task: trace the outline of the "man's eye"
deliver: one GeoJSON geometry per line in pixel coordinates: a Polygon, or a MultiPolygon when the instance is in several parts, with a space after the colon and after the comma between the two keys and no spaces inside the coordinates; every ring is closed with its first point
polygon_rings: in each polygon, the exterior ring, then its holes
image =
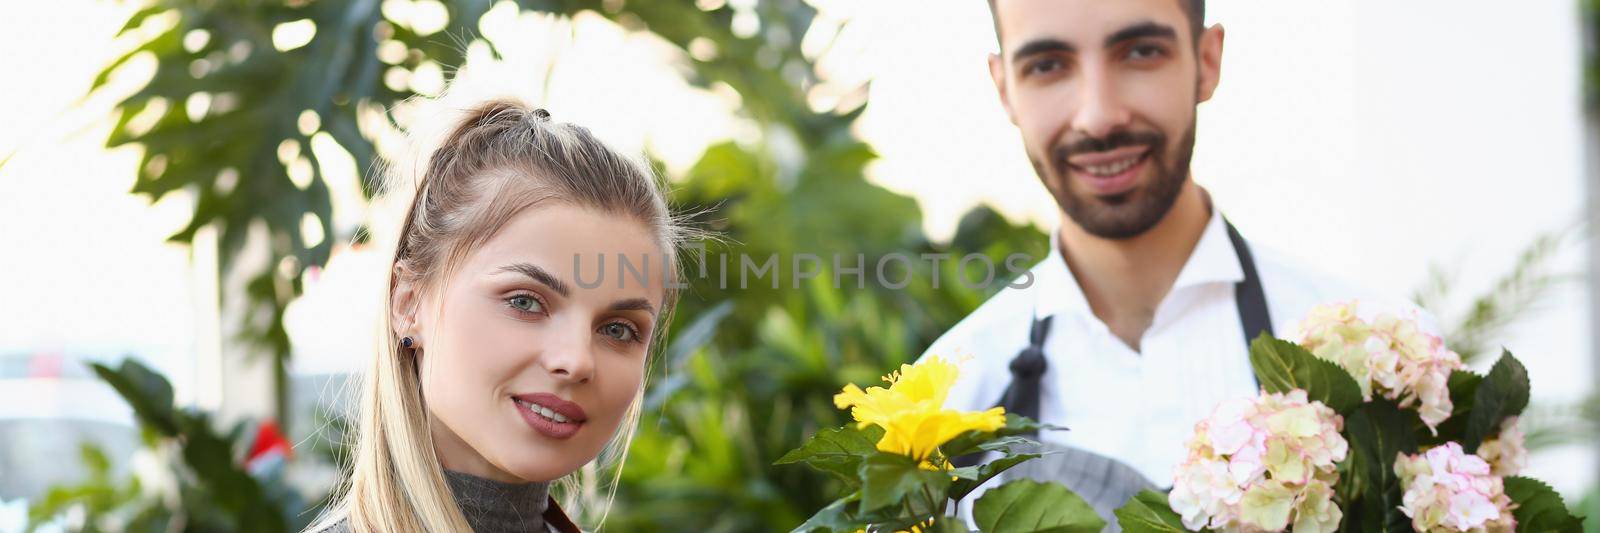
{"type": "Polygon", "coordinates": [[[1024,71],[1026,75],[1046,74],[1063,68],[1060,60],[1052,58],[1048,58],[1035,61],[1026,65],[1024,71]]]}
{"type": "Polygon", "coordinates": [[[638,340],[638,334],[634,329],[627,325],[619,322],[613,322],[602,326],[600,332],[606,336],[622,342],[634,342],[638,340]]]}
{"type": "Polygon", "coordinates": [[[1162,56],[1165,52],[1161,47],[1152,45],[1145,45],[1143,46],[1136,46],[1129,50],[1128,55],[1129,59],[1139,60],[1152,59],[1162,56]]]}
{"type": "Polygon", "coordinates": [[[530,313],[541,313],[544,311],[543,306],[537,299],[528,295],[516,295],[507,299],[507,305],[519,311],[530,313]]]}

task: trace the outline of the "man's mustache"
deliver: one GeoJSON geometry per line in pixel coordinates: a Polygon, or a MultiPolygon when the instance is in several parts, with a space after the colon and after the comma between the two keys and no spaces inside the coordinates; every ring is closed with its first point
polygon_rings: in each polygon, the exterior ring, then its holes
{"type": "Polygon", "coordinates": [[[1083,153],[1104,152],[1131,146],[1147,146],[1157,153],[1165,141],[1165,135],[1154,131],[1118,131],[1102,138],[1087,137],[1056,146],[1052,151],[1052,161],[1060,172],[1067,168],[1070,157],[1083,153]]]}

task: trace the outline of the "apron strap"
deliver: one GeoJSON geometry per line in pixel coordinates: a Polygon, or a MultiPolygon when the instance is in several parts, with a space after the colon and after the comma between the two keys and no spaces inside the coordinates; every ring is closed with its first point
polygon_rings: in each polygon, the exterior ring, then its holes
{"type": "MultiPolygon", "coordinates": [[[[1047,368],[1047,362],[1044,356],[1043,344],[1049,333],[1053,316],[1047,316],[1042,319],[1033,319],[1029,335],[1029,344],[1011,362],[1009,366],[1012,378],[998,405],[1005,408],[1007,413],[1015,413],[1035,420],[1039,418],[1040,391],[1042,376],[1047,368]]],[[[952,464],[958,467],[976,466],[984,455],[980,452],[948,459],[952,464]]],[[[1037,439],[1037,431],[1031,431],[1023,435],[1037,439]]]]}
{"type": "Polygon", "coordinates": [[[1247,348],[1253,340],[1263,334],[1272,335],[1274,330],[1263,290],[1252,254],[1246,242],[1231,223],[1224,219],[1228,235],[1236,252],[1244,277],[1235,287],[1236,303],[1247,348]]]}
{"type": "MultiPolygon", "coordinates": [[[[1029,344],[1010,362],[1011,382],[997,403],[1008,412],[1038,420],[1042,377],[1048,366],[1044,355],[1043,344],[1049,333],[1053,316],[1047,316],[1041,319],[1034,319],[1029,334],[1029,344]]],[[[1273,328],[1264,293],[1257,269],[1248,245],[1233,225],[1224,218],[1225,226],[1245,278],[1235,284],[1236,303],[1247,349],[1251,342],[1262,333],[1273,335],[1273,328]]],[[[982,458],[980,453],[950,459],[957,466],[973,466],[982,458]]],[[[1037,439],[1037,432],[1030,432],[1027,436],[1037,439]]],[[[1252,372],[1252,377],[1259,387],[1259,380],[1252,372]]]]}
{"type": "MultiPolygon", "coordinates": [[[[1051,326],[1052,316],[1047,316],[1033,321],[1030,331],[1029,345],[1020,352],[1011,362],[1009,368],[1013,380],[1003,395],[1000,404],[1009,413],[1014,413],[1037,420],[1039,416],[1040,392],[1042,376],[1047,368],[1043,345],[1051,326]]],[[[1037,437],[1037,432],[1030,432],[1029,436],[1037,437]]]]}

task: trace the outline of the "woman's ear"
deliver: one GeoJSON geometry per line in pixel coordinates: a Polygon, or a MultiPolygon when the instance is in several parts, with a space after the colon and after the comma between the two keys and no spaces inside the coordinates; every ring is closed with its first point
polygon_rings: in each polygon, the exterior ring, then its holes
{"type": "Polygon", "coordinates": [[[393,268],[393,277],[395,281],[390,296],[390,324],[394,335],[398,337],[412,337],[415,342],[419,342],[417,331],[417,312],[420,295],[419,287],[415,274],[405,261],[397,261],[393,268]]]}

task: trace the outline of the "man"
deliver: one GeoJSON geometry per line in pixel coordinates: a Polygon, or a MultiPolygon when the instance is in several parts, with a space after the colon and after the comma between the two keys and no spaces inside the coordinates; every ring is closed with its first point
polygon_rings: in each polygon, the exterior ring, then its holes
{"type": "MultiPolygon", "coordinates": [[[[1167,490],[1194,426],[1222,399],[1255,395],[1258,387],[1248,360],[1248,340],[1266,330],[1285,338],[1314,305],[1360,299],[1364,309],[1396,308],[1246,244],[1189,176],[1198,104],[1211,98],[1221,80],[1224,28],[1203,26],[1204,0],[990,0],[1001,52],[989,58],[989,68],[1004,108],[1020,131],[1028,157],[1065,217],[1052,238],[1052,254],[1031,270],[1031,286],[1003,290],[935,343],[928,354],[967,359],[947,405],[975,411],[996,405],[1067,429],[1038,435],[1054,454],[1025,464],[1011,475],[1061,481],[1087,499],[1116,529],[1111,512],[1142,489],[1167,490]]],[[[960,514],[968,515],[976,495],[965,500],[960,514]]]]}

